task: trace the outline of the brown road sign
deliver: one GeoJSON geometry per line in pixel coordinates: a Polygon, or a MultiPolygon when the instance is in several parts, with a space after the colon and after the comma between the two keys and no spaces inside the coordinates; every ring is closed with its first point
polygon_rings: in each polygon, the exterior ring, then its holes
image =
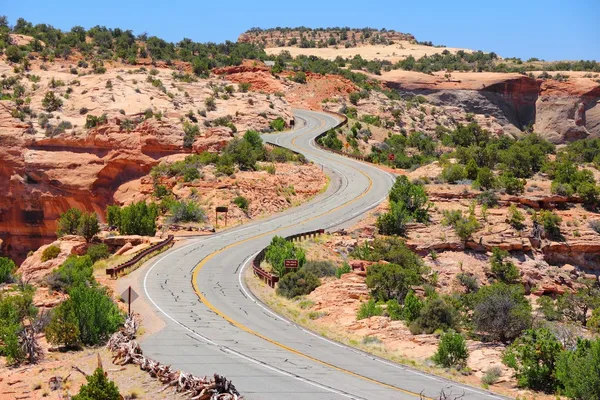
{"type": "Polygon", "coordinates": [[[288,259],[284,261],[284,265],[286,269],[297,269],[298,267],[298,260],[294,259],[288,259]]]}

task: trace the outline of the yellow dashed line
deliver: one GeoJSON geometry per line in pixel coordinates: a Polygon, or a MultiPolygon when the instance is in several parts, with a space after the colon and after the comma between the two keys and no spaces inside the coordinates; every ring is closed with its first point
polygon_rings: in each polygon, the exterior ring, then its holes
{"type": "MultiPolygon", "coordinates": [[[[206,263],[216,256],[240,244],[289,228],[294,225],[279,228],[243,240],[229,245],[207,256],[195,267],[192,277],[192,284],[195,292],[203,304],[216,314],[238,328],[292,353],[333,369],[378,385],[420,398],[427,400],[433,400],[428,397],[421,397],[421,394],[404,389],[370,378],[364,376],[343,368],[339,367],[306,354],[265,336],[234,320],[212,305],[199,289],[197,283],[197,278],[200,271],[206,263]]],[[[372,179],[362,171],[350,166],[365,176],[369,181],[369,186],[361,195],[328,211],[305,220],[304,222],[308,222],[320,217],[330,214],[339,209],[355,202],[362,198],[371,190],[373,183],[372,179]]],[[[295,145],[295,141],[298,137],[291,141],[295,145]]],[[[319,127],[323,126],[324,120],[319,127]]]]}

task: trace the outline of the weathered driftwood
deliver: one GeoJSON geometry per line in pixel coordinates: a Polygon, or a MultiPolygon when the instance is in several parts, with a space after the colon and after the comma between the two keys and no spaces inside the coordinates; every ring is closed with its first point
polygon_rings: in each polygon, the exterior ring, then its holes
{"type": "Polygon", "coordinates": [[[172,387],[179,393],[193,400],[237,400],[242,398],[232,383],[225,378],[216,374],[212,379],[206,377],[202,378],[171,369],[170,365],[162,365],[158,362],[144,356],[139,344],[134,340],[138,325],[134,317],[129,316],[121,330],[112,335],[107,344],[108,349],[113,353],[113,363],[120,365],[135,364],[165,385],[162,391],[172,387]]]}

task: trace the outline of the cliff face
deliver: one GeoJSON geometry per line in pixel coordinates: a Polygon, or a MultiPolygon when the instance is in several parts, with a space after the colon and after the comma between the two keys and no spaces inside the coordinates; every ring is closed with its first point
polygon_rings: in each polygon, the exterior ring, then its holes
{"type": "Polygon", "coordinates": [[[171,69],[162,69],[151,72],[138,69],[110,69],[104,75],[86,74],[75,76],[60,64],[51,64],[40,70],[33,64],[31,74],[36,77],[36,82],[14,73],[9,65],[0,61],[0,73],[10,77],[16,76],[28,99],[29,112],[20,121],[14,100],[0,100],[0,254],[7,254],[19,262],[30,251],[55,239],[56,221],[60,214],[72,207],[97,212],[102,218],[106,206],[115,202],[114,195],[121,185],[144,176],[165,157],[175,154],[185,155],[191,152],[220,151],[234,136],[232,129],[212,122],[219,118],[227,119],[241,132],[250,129],[265,129],[274,118],[281,117],[287,122],[293,119],[289,104],[282,98],[252,91],[243,94],[234,83],[227,96],[224,87],[233,83],[220,79],[206,79],[183,83],[175,79],[171,69]],[[183,121],[197,124],[200,130],[190,149],[184,149],[183,121]],[[42,100],[49,91],[62,100],[62,107],[50,113],[45,110],[42,100]],[[90,129],[84,128],[87,116],[92,115],[98,117],[105,113],[108,121],[90,129]],[[215,110],[206,110],[205,99],[214,98],[215,110]]]}
{"type": "Polygon", "coordinates": [[[450,77],[444,77],[439,74],[427,75],[403,71],[393,71],[384,75],[380,78],[385,86],[404,93],[420,94],[426,96],[431,103],[441,106],[456,106],[469,113],[480,114],[494,117],[503,127],[505,133],[518,134],[531,125],[536,132],[554,143],[563,143],[588,137],[600,137],[600,85],[591,79],[576,75],[563,82],[550,79],[540,80],[517,74],[479,73],[452,73],[450,77]]]}

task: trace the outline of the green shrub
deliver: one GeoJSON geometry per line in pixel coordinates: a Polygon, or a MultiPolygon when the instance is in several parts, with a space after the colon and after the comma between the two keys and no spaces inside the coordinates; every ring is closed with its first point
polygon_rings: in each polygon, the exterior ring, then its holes
{"type": "Polygon", "coordinates": [[[476,330],[486,335],[492,340],[496,340],[504,342],[511,341],[518,337],[522,332],[530,327],[532,322],[531,310],[531,306],[528,301],[524,296],[522,287],[518,286],[510,286],[503,283],[497,283],[479,288],[474,300],[473,321],[476,330]]]}
{"type": "Polygon", "coordinates": [[[170,212],[171,214],[169,218],[169,223],[190,222],[201,222],[206,219],[206,215],[204,210],[194,201],[190,200],[191,201],[173,201],[170,206],[170,212]]]}
{"type": "Polygon", "coordinates": [[[502,370],[500,367],[496,366],[487,369],[481,379],[481,382],[485,385],[492,385],[498,382],[499,379],[502,375],[502,370]]]}
{"type": "Polygon", "coordinates": [[[86,122],[84,126],[86,129],[90,129],[103,124],[107,122],[107,116],[108,115],[104,114],[99,117],[97,117],[93,115],[87,115],[86,118],[86,122]]]}
{"type": "Polygon", "coordinates": [[[244,93],[248,92],[251,87],[251,83],[247,82],[240,82],[238,85],[238,90],[243,93],[244,93]]]}
{"type": "Polygon", "coordinates": [[[423,307],[423,302],[417,297],[415,293],[411,290],[406,296],[404,300],[404,306],[402,310],[402,319],[410,323],[416,320],[419,316],[423,307]]]}
{"type": "Polygon", "coordinates": [[[377,304],[374,299],[370,299],[369,301],[361,303],[361,304],[357,313],[357,320],[373,317],[371,316],[379,316],[383,315],[383,308],[377,304]]]}
{"type": "Polygon", "coordinates": [[[555,374],[556,362],[562,350],[562,346],[555,336],[546,328],[528,330],[505,350],[503,357],[503,361],[506,365],[515,370],[515,375],[519,386],[548,393],[554,393],[558,385],[555,374]]]}
{"type": "Polygon", "coordinates": [[[61,108],[63,104],[62,100],[58,97],[52,92],[48,91],[45,95],[42,101],[42,105],[44,109],[48,112],[52,112],[56,111],[61,108]]]}
{"type": "Polygon", "coordinates": [[[336,278],[340,279],[343,274],[350,273],[352,270],[351,266],[348,263],[344,262],[344,264],[336,269],[335,274],[336,278]]]}
{"type": "Polygon", "coordinates": [[[520,194],[524,192],[525,184],[526,183],[525,179],[520,179],[514,176],[513,172],[503,172],[499,177],[499,185],[506,190],[507,193],[513,195],[520,194]]]}
{"type": "Polygon", "coordinates": [[[456,278],[460,284],[464,287],[465,287],[467,293],[473,293],[478,291],[480,286],[475,276],[465,273],[459,273],[456,277],[456,278]]]}
{"type": "Polygon", "coordinates": [[[299,71],[295,73],[295,74],[291,79],[295,82],[303,84],[307,83],[306,82],[306,75],[304,72],[300,71],[299,71]]]}
{"type": "Polygon", "coordinates": [[[472,234],[480,228],[480,225],[477,220],[473,214],[470,214],[467,218],[463,215],[462,211],[458,210],[446,210],[443,212],[444,218],[443,216],[442,224],[446,226],[452,226],[459,237],[464,241],[470,238],[472,234]]]}
{"type": "Polygon", "coordinates": [[[93,264],[94,263],[99,260],[105,259],[110,257],[110,252],[107,245],[103,243],[101,244],[97,244],[90,246],[87,250],[86,255],[90,257],[90,258],[93,264]]]}
{"type": "Polygon", "coordinates": [[[33,290],[29,287],[25,286],[25,288],[15,292],[11,291],[0,291],[0,356],[5,356],[6,365],[14,365],[18,364],[26,359],[27,355],[19,339],[19,333],[24,329],[24,319],[32,320],[37,315],[37,310],[33,305],[33,290]]]}
{"type": "Polygon", "coordinates": [[[420,312],[419,317],[412,322],[409,327],[411,333],[416,334],[424,333],[429,334],[433,333],[438,330],[444,330],[455,329],[458,323],[457,312],[455,308],[442,299],[437,297],[428,299],[420,312]]]}
{"type": "Polygon", "coordinates": [[[403,319],[403,310],[401,306],[396,299],[393,299],[386,302],[386,313],[388,317],[392,320],[399,320],[403,319]]]}
{"type": "Polygon", "coordinates": [[[356,105],[358,104],[358,102],[361,98],[359,92],[353,92],[349,94],[349,100],[351,104],[356,105]]]}
{"type": "Polygon", "coordinates": [[[389,202],[389,211],[378,216],[376,223],[377,228],[379,233],[383,235],[398,235],[402,236],[406,233],[407,225],[411,218],[403,203],[389,202]]]}
{"type": "Polygon", "coordinates": [[[307,272],[311,273],[318,277],[318,278],[330,276],[335,276],[336,272],[336,266],[332,262],[328,261],[320,261],[308,260],[302,268],[307,272]]]}
{"type": "Polygon", "coordinates": [[[188,122],[189,121],[185,121],[183,128],[184,133],[183,146],[183,147],[188,149],[192,147],[196,137],[200,134],[199,128],[197,124],[193,124],[188,122]]]}
{"type": "Polygon", "coordinates": [[[270,263],[274,270],[280,277],[284,276],[286,272],[284,263],[286,259],[294,259],[298,260],[298,265],[301,269],[306,261],[306,256],[303,249],[295,246],[293,242],[288,241],[284,238],[279,236],[274,236],[270,244],[265,251],[265,260],[270,263]]]}
{"type": "Polygon", "coordinates": [[[496,185],[496,179],[493,173],[490,169],[486,167],[481,167],[478,172],[476,179],[476,184],[482,189],[486,190],[494,188],[496,185]]]}
{"type": "Polygon", "coordinates": [[[76,315],[73,302],[65,301],[53,310],[50,321],[45,331],[46,337],[49,343],[63,346],[67,348],[76,348],[80,346],[80,337],[79,322],[76,315]]]}
{"type": "Polygon", "coordinates": [[[49,260],[54,259],[60,254],[61,250],[59,246],[55,245],[50,245],[42,252],[41,261],[44,262],[49,260]]]}
{"type": "Polygon", "coordinates": [[[154,203],[149,205],[142,201],[137,203],[133,203],[128,206],[120,208],[115,206],[109,206],[107,209],[107,214],[109,217],[109,225],[115,223],[122,235],[131,235],[154,236],[156,232],[156,219],[158,216],[158,209],[154,203]]]}
{"type": "Polygon", "coordinates": [[[276,131],[282,131],[284,130],[286,126],[285,122],[282,117],[277,117],[277,118],[269,122],[270,127],[276,131]]]}
{"type": "Polygon", "coordinates": [[[233,203],[239,207],[241,209],[247,212],[248,211],[249,203],[248,199],[246,197],[242,196],[237,196],[237,197],[233,199],[233,203]]]}
{"type": "Polygon", "coordinates": [[[122,399],[118,388],[115,383],[109,380],[103,370],[99,366],[93,374],[86,377],[87,383],[86,385],[81,386],[78,394],[72,397],[73,400],[118,400],[122,399]]]}
{"type": "Polygon", "coordinates": [[[509,207],[508,212],[508,221],[511,226],[516,229],[519,230],[523,229],[524,225],[525,218],[523,214],[517,208],[515,204],[511,204],[509,207]]]}
{"type": "Polygon", "coordinates": [[[88,255],[81,257],[74,255],[68,257],[62,265],[51,273],[46,279],[47,282],[50,289],[58,291],[67,292],[71,287],[83,284],[94,284],[93,271],[93,264],[92,260],[88,255]]]}
{"type": "Polygon", "coordinates": [[[379,263],[371,266],[367,269],[367,274],[366,283],[373,297],[378,300],[385,301],[396,299],[399,303],[403,303],[405,298],[412,286],[417,285],[422,282],[421,275],[420,264],[409,264],[401,265],[392,263],[386,264],[379,263]]]}
{"type": "Polygon", "coordinates": [[[389,194],[389,202],[402,203],[407,211],[411,218],[418,222],[427,222],[429,219],[429,212],[430,204],[425,190],[423,185],[411,183],[406,176],[402,175],[397,177],[395,182],[389,194]]]}
{"type": "Polygon", "coordinates": [[[87,213],[75,208],[71,208],[60,215],[58,223],[57,236],[60,237],[66,235],[79,235],[84,237],[89,242],[99,231],[99,223],[97,215],[94,213],[87,213]]]}
{"type": "Polygon", "coordinates": [[[452,164],[445,167],[442,172],[441,177],[445,182],[453,184],[466,179],[467,178],[467,174],[463,165],[459,164],[452,164]]]}
{"type": "Polygon", "coordinates": [[[335,150],[341,151],[343,147],[342,141],[337,137],[337,133],[334,129],[330,129],[325,135],[321,137],[317,140],[319,144],[328,148],[335,150]]]}
{"type": "Polygon", "coordinates": [[[109,296],[105,293],[104,289],[82,285],[78,285],[69,290],[69,299],[64,302],[73,302],[73,309],[78,322],[81,343],[89,346],[101,344],[107,340],[111,334],[115,332],[122,324],[124,320],[123,316],[119,309],[109,296]]]}
{"type": "Polygon", "coordinates": [[[556,376],[564,388],[563,393],[571,399],[584,400],[595,400],[600,398],[600,365],[600,339],[598,339],[592,341],[583,339],[579,340],[577,347],[574,351],[565,351],[560,355],[556,364],[556,376]]]}
{"type": "Polygon", "coordinates": [[[493,207],[497,205],[498,203],[498,197],[495,191],[491,190],[486,190],[478,195],[477,197],[477,201],[480,205],[489,207],[493,207]]]}
{"type": "Polygon", "coordinates": [[[309,294],[321,284],[319,278],[310,272],[307,272],[302,268],[297,271],[285,274],[280,280],[276,291],[278,295],[288,298],[292,298],[303,295],[309,294]]]}
{"type": "Polygon", "coordinates": [[[66,235],[76,235],[82,213],[79,209],[75,208],[71,208],[59,216],[57,232],[57,236],[60,237],[66,235]]]}
{"type": "Polygon", "coordinates": [[[469,354],[464,337],[460,334],[452,331],[445,333],[441,336],[437,351],[431,359],[438,365],[448,368],[454,367],[463,368],[466,364],[469,354]]]}
{"type": "Polygon", "coordinates": [[[543,210],[538,213],[536,217],[536,221],[542,225],[544,229],[546,236],[552,239],[558,240],[562,239],[562,235],[560,230],[560,226],[562,219],[556,214],[552,211],[548,210],[543,210]]]}
{"type": "Polygon", "coordinates": [[[4,257],[0,257],[0,284],[10,282],[12,279],[12,275],[16,270],[17,268],[15,264],[11,259],[4,257]]]}
{"type": "Polygon", "coordinates": [[[490,259],[491,266],[491,270],[497,279],[505,283],[511,284],[512,283],[517,283],[520,277],[520,272],[516,266],[510,261],[504,261],[510,255],[507,251],[494,247],[492,250],[493,253],[490,259]]]}

